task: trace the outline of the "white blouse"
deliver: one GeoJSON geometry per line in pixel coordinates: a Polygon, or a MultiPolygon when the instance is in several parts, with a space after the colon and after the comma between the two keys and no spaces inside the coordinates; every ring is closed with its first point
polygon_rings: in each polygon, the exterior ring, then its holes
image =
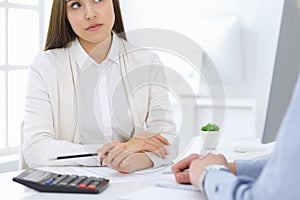
{"type": "Polygon", "coordinates": [[[73,66],[75,81],[77,80],[77,84],[83,85],[88,84],[90,88],[94,88],[94,90],[88,90],[91,94],[86,94],[87,90],[83,91],[85,93],[76,94],[79,95],[84,99],[90,97],[93,103],[84,101],[80,103],[80,105],[92,103],[91,109],[86,110],[86,106],[81,106],[82,108],[79,112],[82,114],[81,120],[78,120],[78,123],[83,122],[81,132],[80,130],[81,140],[88,144],[95,143],[104,143],[104,141],[108,142],[112,140],[120,140],[119,135],[133,132],[133,121],[124,85],[122,80],[118,56],[119,58],[119,45],[117,39],[113,39],[111,47],[105,60],[100,64],[95,62],[85,51],[80,44],[78,40],[75,40],[72,44],[70,48],[74,50],[75,58],[75,66],[73,66]],[[93,86],[90,85],[91,79],[95,79],[95,82],[93,86]],[[78,74],[85,78],[78,81],[78,74]],[[91,117],[95,117],[92,120],[91,117]]]}

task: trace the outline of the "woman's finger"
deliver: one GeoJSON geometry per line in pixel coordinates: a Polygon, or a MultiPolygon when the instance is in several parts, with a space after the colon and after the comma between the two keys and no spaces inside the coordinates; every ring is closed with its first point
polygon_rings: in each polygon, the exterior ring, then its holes
{"type": "Polygon", "coordinates": [[[153,153],[157,156],[161,158],[164,158],[165,159],[168,154],[169,154],[165,147],[161,147],[161,148],[155,151],[152,151],[152,153],[153,153]]]}
{"type": "Polygon", "coordinates": [[[103,164],[107,165],[112,168],[115,169],[112,163],[114,158],[115,158],[125,150],[123,150],[117,147],[115,147],[115,148],[109,151],[108,152],[107,156],[105,158],[104,156],[103,163],[103,164]]]}
{"type": "Polygon", "coordinates": [[[156,134],[154,137],[156,138],[161,142],[166,145],[170,145],[169,141],[164,137],[159,134],[156,134]]]}
{"type": "Polygon", "coordinates": [[[106,151],[107,152],[111,150],[116,147],[116,144],[115,144],[111,142],[109,143],[108,143],[102,146],[101,148],[97,149],[98,156],[103,157],[106,151]]]}
{"type": "Polygon", "coordinates": [[[144,140],[145,143],[152,146],[157,150],[163,146],[164,146],[164,144],[158,140],[153,138],[149,138],[149,139],[144,140]]]}
{"type": "Polygon", "coordinates": [[[129,155],[125,157],[122,161],[119,166],[119,171],[122,173],[131,173],[133,170],[134,166],[138,165],[139,164],[134,161],[134,153],[129,153],[129,155]]]}
{"type": "Polygon", "coordinates": [[[142,147],[142,151],[145,152],[154,152],[159,150],[160,149],[148,143],[145,143],[142,147]]]}
{"type": "Polygon", "coordinates": [[[120,166],[120,165],[125,158],[131,153],[128,152],[123,150],[122,152],[115,157],[113,158],[112,163],[111,161],[113,167],[118,170],[119,170],[120,166]]]}

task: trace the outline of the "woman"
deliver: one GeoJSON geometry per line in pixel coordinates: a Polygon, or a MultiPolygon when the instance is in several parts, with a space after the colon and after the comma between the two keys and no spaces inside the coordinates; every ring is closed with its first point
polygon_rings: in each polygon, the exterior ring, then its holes
{"type": "Polygon", "coordinates": [[[161,166],[169,163],[177,156],[178,144],[175,125],[171,117],[171,111],[167,93],[160,85],[165,86],[165,75],[160,61],[157,56],[150,51],[139,49],[126,42],[121,14],[118,0],[104,0],[100,1],[90,0],[53,0],[51,15],[45,50],[37,56],[29,72],[29,80],[24,121],[24,158],[29,166],[70,165],[99,166],[103,164],[122,172],[127,173],[142,169],[161,166]],[[60,155],[78,154],[98,151],[99,158],[89,158],[58,160],[52,160],[60,155]],[[121,39],[117,34],[121,35],[121,39]]]}

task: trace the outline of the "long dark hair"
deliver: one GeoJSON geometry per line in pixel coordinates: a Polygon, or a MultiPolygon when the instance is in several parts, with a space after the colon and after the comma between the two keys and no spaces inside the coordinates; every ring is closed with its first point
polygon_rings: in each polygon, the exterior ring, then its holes
{"type": "MultiPolygon", "coordinates": [[[[70,24],[67,18],[66,11],[66,4],[67,4],[65,0],[53,0],[52,8],[51,13],[46,42],[44,49],[45,51],[48,50],[58,48],[62,48],[67,47],[69,43],[75,39],[77,37],[70,24]]],[[[122,38],[126,40],[126,36],[123,23],[119,0],[112,0],[113,2],[114,11],[115,15],[115,22],[112,30],[116,33],[122,38]]]]}

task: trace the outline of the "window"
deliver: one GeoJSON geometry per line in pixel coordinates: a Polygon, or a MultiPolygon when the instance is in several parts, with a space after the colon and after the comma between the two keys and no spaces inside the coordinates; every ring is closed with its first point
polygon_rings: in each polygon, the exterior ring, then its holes
{"type": "Polygon", "coordinates": [[[20,144],[21,123],[23,119],[24,111],[25,95],[27,79],[27,69],[32,62],[35,56],[42,48],[44,36],[43,17],[42,13],[44,1],[32,0],[0,0],[0,97],[0,155],[18,152],[20,144]]]}
{"type": "MultiPolygon", "coordinates": [[[[3,66],[5,63],[6,52],[5,49],[5,45],[6,31],[1,31],[0,38],[0,66],[3,66]]],[[[5,30],[5,20],[6,22],[5,15],[5,10],[4,8],[0,8],[0,30],[5,30]]]]}
{"type": "Polygon", "coordinates": [[[38,0],[9,0],[10,3],[20,4],[23,5],[21,4],[28,5],[37,5],[38,4],[38,0]]]}

